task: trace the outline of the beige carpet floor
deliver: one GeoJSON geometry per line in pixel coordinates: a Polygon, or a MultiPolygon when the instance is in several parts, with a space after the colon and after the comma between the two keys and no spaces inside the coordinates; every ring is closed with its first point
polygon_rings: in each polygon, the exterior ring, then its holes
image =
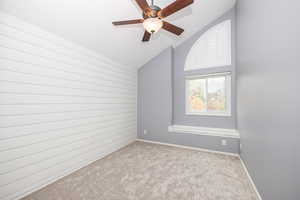
{"type": "Polygon", "coordinates": [[[224,155],[203,152],[140,142],[136,142],[102,159],[97,161],[58,181],[30,195],[23,199],[30,200],[256,200],[255,194],[238,158],[224,155]]]}

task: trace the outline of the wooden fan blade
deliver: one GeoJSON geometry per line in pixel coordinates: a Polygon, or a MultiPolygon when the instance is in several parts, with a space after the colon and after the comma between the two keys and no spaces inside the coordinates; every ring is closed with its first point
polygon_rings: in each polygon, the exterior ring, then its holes
{"type": "Polygon", "coordinates": [[[142,19],[134,19],[136,20],[132,20],[120,21],[112,22],[113,25],[121,25],[136,24],[143,23],[144,20],[142,19]]]}
{"type": "Polygon", "coordinates": [[[166,7],[160,11],[159,10],[158,15],[160,18],[164,18],[182,9],[186,7],[194,2],[193,0],[176,0],[176,1],[166,7]]]}
{"type": "Polygon", "coordinates": [[[135,0],[141,9],[144,11],[148,9],[149,10],[150,9],[149,5],[146,0],[135,0]]]}
{"type": "Polygon", "coordinates": [[[151,36],[151,34],[149,32],[145,31],[142,41],[145,42],[149,41],[151,36]]]}
{"type": "Polygon", "coordinates": [[[181,28],[167,22],[163,21],[163,26],[162,28],[172,33],[177,35],[181,35],[184,31],[185,30],[181,28]]]}

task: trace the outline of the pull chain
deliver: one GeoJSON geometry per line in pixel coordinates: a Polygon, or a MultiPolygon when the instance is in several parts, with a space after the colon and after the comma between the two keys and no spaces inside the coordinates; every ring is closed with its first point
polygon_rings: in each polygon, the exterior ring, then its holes
{"type": "Polygon", "coordinates": [[[154,0],[151,0],[151,4],[153,7],[154,3],[154,0]]]}

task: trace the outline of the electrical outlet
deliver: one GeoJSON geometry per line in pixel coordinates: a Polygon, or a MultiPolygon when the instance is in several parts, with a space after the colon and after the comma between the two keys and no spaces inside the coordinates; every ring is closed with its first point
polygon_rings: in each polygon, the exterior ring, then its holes
{"type": "Polygon", "coordinates": [[[144,135],[147,135],[148,132],[145,128],[144,131],[144,135]]]}
{"type": "Polygon", "coordinates": [[[223,146],[226,146],[227,144],[227,140],[223,139],[221,143],[222,143],[223,146]]]}

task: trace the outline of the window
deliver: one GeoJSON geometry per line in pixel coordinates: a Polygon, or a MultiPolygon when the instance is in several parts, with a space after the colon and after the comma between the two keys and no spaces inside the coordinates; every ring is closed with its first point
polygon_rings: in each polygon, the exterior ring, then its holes
{"type": "Polygon", "coordinates": [[[227,66],[231,65],[231,23],[230,19],[216,25],[211,28],[200,37],[195,43],[188,54],[185,66],[185,71],[200,69],[214,67],[223,66],[227,66]]]}
{"type": "Polygon", "coordinates": [[[222,73],[205,75],[197,76],[190,76],[186,78],[186,114],[197,115],[206,115],[227,116],[231,116],[231,75],[228,71],[228,73],[222,73]]]}

